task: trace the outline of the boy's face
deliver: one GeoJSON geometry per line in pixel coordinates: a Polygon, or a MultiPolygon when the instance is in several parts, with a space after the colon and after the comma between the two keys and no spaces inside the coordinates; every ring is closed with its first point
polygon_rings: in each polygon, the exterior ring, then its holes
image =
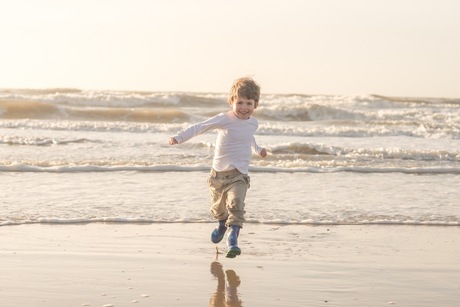
{"type": "Polygon", "coordinates": [[[245,97],[238,96],[238,98],[232,102],[231,106],[234,114],[241,119],[247,119],[251,116],[254,111],[255,107],[255,101],[252,99],[248,99],[245,97]]]}

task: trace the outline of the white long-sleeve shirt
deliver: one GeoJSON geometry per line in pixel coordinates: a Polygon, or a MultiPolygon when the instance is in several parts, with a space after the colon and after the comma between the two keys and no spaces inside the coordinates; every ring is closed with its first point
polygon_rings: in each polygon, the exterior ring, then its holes
{"type": "Polygon", "coordinates": [[[257,145],[255,140],[254,135],[258,127],[258,121],[253,117],[246,119],[240,119],[231,111],[225,113],[221,113],[204,121],[191,126],[181,131],[173,137],[179,144],[185,142],[191,138],[210,130],[217,130],[216,146],[212,166],[215,171],[226,171],[237,168],[242,174],[248,174],[249,164],[252,153],[260,154],[262,148],[257,145]]]}

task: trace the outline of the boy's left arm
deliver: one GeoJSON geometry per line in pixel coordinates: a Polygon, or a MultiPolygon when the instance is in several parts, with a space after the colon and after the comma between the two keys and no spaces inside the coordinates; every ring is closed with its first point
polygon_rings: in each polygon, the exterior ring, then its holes
{"type": "Polygon", "coordinates": [[[262,148],[261,152],[260,150],[260,156],[264,157],[264,159],[267,155],[267,152],[265,148],[262,148]]]}
{"type": "Polygon", "coordinates": [[[257,144],[255,140],[255,137],[253,137],[252,142],[252,147],[253,151],[262,157],[266,157],[267,156],[267,152],[266,149],[259,146],[257,144]]]}

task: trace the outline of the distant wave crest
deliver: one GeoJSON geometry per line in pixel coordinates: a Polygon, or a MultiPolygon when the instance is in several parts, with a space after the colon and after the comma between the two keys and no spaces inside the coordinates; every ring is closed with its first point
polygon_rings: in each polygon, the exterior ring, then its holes
{"type": "Polygon", "coordinates": [[[0,101],[0,116],[4,119],[26,119],[71,120],[115,121],[140,122],[166,123],[175,122],[183,122],[189,119],[189,116],[180,110],[172,107],[168,108],[115,108],[93,107],[72,107],[52,104],[47,102],[27,101],[0,101]]]}

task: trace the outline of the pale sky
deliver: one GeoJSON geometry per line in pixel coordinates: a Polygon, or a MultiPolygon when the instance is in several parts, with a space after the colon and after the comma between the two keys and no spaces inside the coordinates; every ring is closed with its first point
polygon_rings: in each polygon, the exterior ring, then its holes
{"type": "Polygon", "coordinates": [[[442,97],[460,98],[460,0],[110,0],[0,0],[0,88],[51,88],[62,87],[92,90],[132,90],[155,91],[227,92],[233,80],[241,76],[250,75],[261,84],[263,93],[283,93],[353,95],[376,94],[393,96],[442,97]]]}

